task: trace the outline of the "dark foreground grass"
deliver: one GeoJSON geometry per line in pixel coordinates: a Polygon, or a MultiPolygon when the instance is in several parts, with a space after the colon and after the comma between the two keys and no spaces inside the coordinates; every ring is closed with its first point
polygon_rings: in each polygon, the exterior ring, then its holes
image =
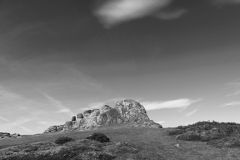
{"type": "MultiPolygon", "coordinates": [[[[117,152],[116,160],[124,160],[130,158],[137,160],[240,160],[240,148],[215,148],[209,145],[206,145],[206,142],[198,142],[184,141],[175,139],[175,136],[169,136],[168,133],[175,129],[169,128],[156,129],[138,128],[129,128],[122,126],[116,127],[108,127],[97,130],[97,132],[101,132],[109,137],[111,142],[128,142],[137,148],[139,152],[124,152],[124,150],[119,151],[120,153],[117,152]]],[[[0,147],[13,146],[11,145],[27,144],[32,142],[47,141],[53,142],[59,137],[63,136],[67,136],[72,138],[76,140],[84,139],[96,131],[74,131],[76,132],[68,132],[49,134],[40,135],[36,136],[32,136],[11,140],[4,140],[0,141],[0,147]]]]}

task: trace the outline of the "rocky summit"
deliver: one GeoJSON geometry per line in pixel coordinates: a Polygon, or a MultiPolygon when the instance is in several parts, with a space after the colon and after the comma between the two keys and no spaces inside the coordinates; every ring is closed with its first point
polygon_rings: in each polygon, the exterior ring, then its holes
{"type": "Polygon", "coordinates": [[[115,107],[111,107],[107,105],[105,105],[102,107],[98,109],[86,110],[82,113],[77,114],[77,116],[73,116],[71,121],[67,121],[64,125],[61,125],[57,126],[57,125],[49,127],[44,133],[58,132],[61,131],[82,130],[86,130],[97,129],[103,126],[119,124],[126,124],[130,126],[137,127],[157,128],[161,128],[163,127],[159,124],[154,122],[155,121],[150,120],[144,107],[140,103],[130,99],[128,99],[116,103],[115,107]]]}

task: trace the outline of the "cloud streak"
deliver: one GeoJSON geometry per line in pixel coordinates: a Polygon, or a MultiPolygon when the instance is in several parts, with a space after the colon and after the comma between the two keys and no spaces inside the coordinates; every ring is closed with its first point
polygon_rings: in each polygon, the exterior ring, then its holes
{"type": "Polygon", "coordinates": [[[214,0],[214,4],[240,4],[240,0],[214,0]]]}
{"type": "Polygon", "coordinates": [[[1,86],[0,87],[0,100],[1,112],[5,114],[3,115],[11,114],[22,111],[26,111],[30,108],[35,107],[43,106],[43,104],[26,98],[20,95],[9,91],[1,86]]]}
{"type": "Polygon", "coordinates": [[[225,84],[226,87],[223,89],[228,89],[235,90],[233,92],[227,95],[228,97],[231,96],[236,96],[240,94],[240,79],[237,79],[233,81],[225,84]]]}
{"type": "Polygon", "coordinates": [[[162,19],[168,20],[169,19],[174,19],[179,18],[186,13],[187,13],[187,10],[183,9],[178,9],[180,10],[177,10],[169,12],[161,12],[158,14],[156,14],[156,17],[162,19]]]}
{"type": "Polygon", "coordinates": [[[16,126],[29,133],[32,133],[32,130],[29,129],[22,125],[23,124],[28,122],[32,119],[26,118],[22,118],[18,119],[14,122],[9,120],[5,118],[0,116],[0,119],[4,121],[8,122],[8,124],[2,125],[0,126],[1,130],[8,130],[14,128],[12,127],[16,127],[16,126]]]}
{"type": "MultiPolygon", "coordinates": [[[[109,0],[102,4],[94,13],[106,27],[110,27],[117,24],[135,19],[141,18],[146,16],[153,15],[170,4],[172,0],[109,0]]],[[[166,16],[165,14],[165,20],[166,18],[170,18],[179,17],[177,16],[166,16]]],[[[161,18],[161,16],[158,17],[161,18]]]]}
{"type": "Polygon", "coordinates": [[[165,121],[157,121],[159,122],[155,122],[161,124],[167,122],[165,121]]]}
{"type": "MultiPolygon", "coordinates": [[[[172,3],[173,2],[178,0],[106,0],[94,11],[94,15],[96,15],[99,19],[102,24],[107,28],[117,25],[121,23],[141,18],[148,16],[154,16],[158,18],[166,20],[169,19],[175,19],[180,17],[186,13],[187,13],[187,10],[182,8],[173,10],[171,11],[167,11],[170,7],[168,8],[172,3]]],[[[240,0],[210,0],[208,1],[214,5],[240,4],[240,0]]]]}
{"type": "Polygon", "coordinates": [[[240,105],[240,101],[233,101],[235,102],[230,102],[223,105],[222,107],[231,106],[236,106],[240,105]]]}
{"type": "Polygon", "coordinates": [[[125,98],[113,98],[105,101],[92,103],[89,104],[89,107],[85,108],[82,109],[92,109],[99,108],[109,103],[115,103],[125,98]]]}
{"type": "Polygon", "coordinates": [[[179,108],[183,110],[187,108],[189,106],[202,100],[200,99],[195,100],[185,99],[177,99],[177,100],[161,101],[153,101],[141,102],[141,103],[145,108],[146,110],[150,110],[167,109],[172,109],[179,108]]]}
{"type": "Polygon", "coordinates": [[[41,124],[46,125],[50,123],[45,121],[41,121],[36,123],[41,124]]]}
{"type": "Polygon", "coordinates": [[[70,116],[76,115],[70,110],[70,109],[63,105],[61,101],[57,100],[50,96],[40,91],[40,93],[41,93],[48,99],[52,106],[56,107],[58,109],[57,113],[65,113],[69,115],[70,116]]]}
{"type": "Polygon", "coordinates": [[[199,110],[196,109],[192,111],[185,114],[187,115],[184,116],[189,117],[191,116],[199,110]]]}

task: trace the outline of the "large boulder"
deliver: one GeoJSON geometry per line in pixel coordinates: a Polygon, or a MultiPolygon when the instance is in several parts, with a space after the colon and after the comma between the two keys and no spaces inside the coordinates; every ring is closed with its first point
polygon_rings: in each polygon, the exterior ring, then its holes
{"type": "Polygon", "coordinates": [[[5,139],[19,138],[23,137],[21,135],[16,133],[12,134],[5,132],[0,132],[0,140],[5,139]]]}
{"type": "MultiPolygon", "coordinates": [[[[131,126],[138,127],[160,128],[162,128],[163,127],[159,124],[154,122],[155,121],[150,120],[144,107],[140,103],[130,99],[128,99],[116,103],[116,106],[112,108],[111,106],[105,105],[104,106],[99,108],[100,109],[87,110],[82,113],[77,114],[77,119],[72,119],[72,121],[69,121],[62,125],[61,130],[66,131],[75,130],[85,130],[94,129],[98,128],[102,126],[118,124],[127,124],[131,126]]],[[[55,128],[59,126],[52,126],[44,133],[49,132],[60,131],[60,130],[55,128]]]]}
{"type": "Polygon", "coordinates": [[[101,114],[100,112],[99,116],[97,116],[97,124],[102,125],[106,125],[113,124],[122,123],[123,121],[121,116],[117,110],[108,106],[109,107],[105,110],[101,110],[101,114]]]}
{"type": "Polygon", "coordinates": [[[91,114],[92,110],[88,110],[84,111],[83,116],[84,114],[85,119],[86,118],[91,114]]]}

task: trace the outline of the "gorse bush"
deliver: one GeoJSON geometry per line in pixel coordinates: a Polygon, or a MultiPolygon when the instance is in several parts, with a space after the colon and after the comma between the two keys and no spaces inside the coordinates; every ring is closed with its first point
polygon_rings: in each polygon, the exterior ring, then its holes
{"type": "Polygon", "coordinates": [[[60,137],[55,140],[55,143],[58,144],[62,144],[72,141],[74,141],[74,139],[70,137],[66,137],[62,136],[64,137],[60,137]]]}
{"type": "Polygon", "coordinates": [[[191,133],[192,134],[188,134],[184,133],[186,134],[182,134],[177,137],[177,139],[191,141],[201,141],[201,136],[199,134],[195,134],[191,133]]]}
{"type": "Polygon", "coordinates": [[[240,147],[240,136],[230,136],[232,137],[227,137],[213,141],[214,140],[207,142],[207,144],[212,145],[219,148],[224,147],[229,147],[233,148],[236,147],[240,147]]]}
{"type": "Polygon", "coordinates": [[[110,140],[107,136],[99,132],[95,132],[97,133],[94,133],[91,135],[85,138],[92,140],[95,140],[101,142],[109,142],[110,140]]]}
{"type": "Polygon", "coordinates": [[[233,138],[235,137],[239,135],[240,135],[240,124],[228,122],[229,123],[220,123],[213,121],[214,122],[206,121],[202,121],[204,122],[199,122],[186,126],[179,126],[174,130],[171,131],[167,134],[172,135],[177,135],[176,138],[180,140],[193,141],[198,141],[209,142],[208,144],[219,146],[236,147],[240,147],[240,142],[239,138],[233,138]],[[224,138],[224,143],[223,141],[224,138]]]}
{"type": "Polygon", "coordinates": [[[176,129],[174,130],[169,132],[169,135],[177,135],[185,133],[185,130],[181,129],[176,129]]]}

